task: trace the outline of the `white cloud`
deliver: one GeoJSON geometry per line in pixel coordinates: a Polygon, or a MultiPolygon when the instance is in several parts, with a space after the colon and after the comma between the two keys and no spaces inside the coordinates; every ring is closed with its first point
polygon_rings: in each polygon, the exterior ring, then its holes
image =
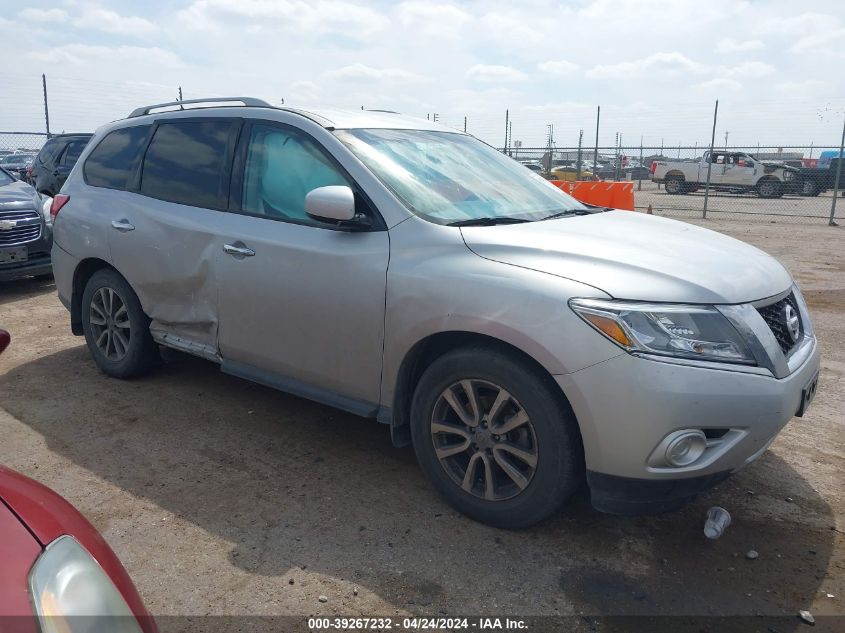
{"type": "Polygon", "coordinates": [[[487,82],[514,82],[523,81],[527,79],[526,75],[513,67],[501,65],[494,65],[476,64],[468,69],[466,74],[467,78],[478,81],[487,82]]]}
{"type": "Polygon", "coordinates": [[[56,8],[46,9],[28,8],[21,11],[18,15],[24,19],[39,22],[49,22],[58,23],[65,22],[68,18],[68,13],[61,9],[56,8]]]}
{"type": "Polygon", "coordinates": [[[426,78],[406,70],[398,68],[376,68],[360,63],[356,63],[341,68],[325,72],[323,76],[328,79],[338,81],[365,82],[397,81],[402,82],[417,82],[422,81],[426,78]]]}
{"type": "Polygon", "coordinates": [[[182,60],[173,52],[157,47],[118,46],[114,47],[94,45],[76,44],[66,44],[58,47],[35,51],[28,53],[28,57],[43,62],[54,64],[68,64],[90,68],[94,68],[106,62],[113,67],[118,67],[123,63],[135,63],[140,62],[154,67],[158,65],[166,66],[171,68],[183,66],[182,60]]]}
{"type": "Polygon", "coordinates": [[[177,17],[187,27],[200,30],[227,30],[231,25],[228,19],[235,17],[249,21],[260,20],[272,20],[288,29],[315,34],[338,33],[359,39],[367,37],[388,27],[391,22],[379,12],[364,6],[340,0],[316,0],[309,2],[298,0],[194,0],[187,8],[178,12],[177,17]]]}
{"type": "Polygon", "coordinates": [[[720,40],[715,49],[715,53],[727,54],[765,49],[765,45],[760,39],[742,40],[738,40],[728,37],[720,40]]]}
{"type": "Polygon", "coordinates": [[[696,89],[709,93],[722,93],[726,91],[738,91],[743,89],[743,85],[737,80],[724,77],[718,77],[695,85],[696,89]]]}
{"type": "Polygon", "coordinates": [[[434,4],[427,2],[409,1],[400,3],[395,11],[396,18],[400,25],[413,30],[418,33],[433,37],[454,37],[460,32],[462,27],[473,19],[470,14],[451,4],[434,4]]]}
{"type": "Polygon", "coordinates": [[[547,61],[538,64],[537,68],[542,72],[555,75],[569,75],[578,70],[579,66],[572,62],[565,60],[559,60],[557,61],[547,61]]]}
{"type": "Polygon", "coordinates": [[[741,78],[757,78],[766,76],[775,72],[775,67],[766,63],[758,61],[747,61],[731,67],[727,67],[722,70],[725,76],[741,78]]]}
{"type": "Polygon", "coordinates": [[[72,19],[72,24],[80,28],[96,30],[121,35],[148,36],[158,31],[158,27],[147,19],[135,16],[125,16],[111,10],[97,7],[84,8],[83,12],[72,19]]]}
{"type": "Polygon", "coordinates": [[[782,17],[771,17],[764,20],[754,29],[754,33],[765,35],[808,35],[814,33],[823,33],[828,30],[839,25],[839,19],[834,15],[811,12],[795,15],[790,15],[782,17]]]}
{"type": "Polygon", "coordinates": [[[825,31],[811,34],[800,38],[790,47],[789,51],[796,53],[815,53],[837,57],[843,57],[843,46],[845,46],[845,27],[833,30],[829,29],[825,31]]]}
{"type": "Polygon", "coordinates": [[[657,53],[641,59],[610,64],[600,64],[587,71],[587,76],[596,79],[631,79],[644,77],[665,76],[669,75],[674,76],[691,73],[700,74],[708,71],[708,66],[694,61],[680,52],[669,52],[667,53],[657,53]]]}

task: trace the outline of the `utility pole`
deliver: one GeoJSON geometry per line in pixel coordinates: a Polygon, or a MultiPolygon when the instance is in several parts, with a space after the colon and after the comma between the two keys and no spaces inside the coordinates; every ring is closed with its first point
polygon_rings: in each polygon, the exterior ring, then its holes
{"type": "Polygon", "coordinates": [[[641,135],[639,158],[639,167],[641,167],[637,170],[638,176],[638,191],[640,191],[642,187],[642,169],[644,168],[643,161],[643,136],[641,135]]]}
{"type": "Polygon", "coordinates": [[[466,132],[467,130],[467,116],[464,116],[464,122],[463,131],[466,132]]]}
{"type": "Polygon", "coordinates": [[[547,171],[550,172],[553,166],[553,159],[554,137],[553,124],[547,124],[547,148],[548,158],[547,171]]]}
{"type": "Polygon", "coordinates": [[[505,134],[504,153],[508,154],[507,153],[508,138],[509,122],[509,111],[510,110],[506,109],[505,124],[505,134]]]}
{"type": "Polygon", "coordinates": [[[576,177],[576,181],[581,181],[582,163],[582,145],[584,132],[582,128],[579,132],[578,149],[577,154],[576,177]]]}
{"type": "Polygon", "coordinates": [[[839,151],[834,186],[829,222],[829,226],[837,226],[835,220],[835,216],[837,197],[839,196],[840,180],[843,164],[843,154],[845,151],[845,123],[843,123],[843,131],[839,151]]]}
{"type": "Polygon", "coordinates": [[[594,152],[593,171],[595,175],[598,169],[598,152],[599,136],[600,114],[600,106],[597,106],[596,127],[595,143],[594,152]]]}
{"type": "Polygon", "coordinates": [[[46,75],[42,73],[42,78],[43,98],[45,119],[46,133],[48,140],[51,136],[50,131],[49,118],[48,103],[47,90],[46,79],[46,75]]]}
{"type": "MultiPolygon", "coordinates": [[[[710,186],[714,144],[718,110],[718,100],[716,100],[715,105],[712,131],[711,136],[710,153],[708,156],[708,163],[703,212],[703,219],[706,219],[707,208],[709,197],[709,190],[710,186]]],[[[726,142],[727,140],[727,133],[726,135],[726,142]]]]}
{"type": "Polygon", "coordinates": [[[179,86],[178,87],[178,101],[182,101],[183,99],[182,89],[181,85],[179,86]]]}
{"type": "Polygon", "coordinates": [[[725,133],[725,149],[727,152],[728,147],[728,143],[729,131],[726,130],[725,133]]]}
{"type": "Polygon", "coordinates": [[[508,137],[508,141],[509,155],[512,155],[510,148],[513,142],[512,129],[512,119],[509,123],[508,137]]]}

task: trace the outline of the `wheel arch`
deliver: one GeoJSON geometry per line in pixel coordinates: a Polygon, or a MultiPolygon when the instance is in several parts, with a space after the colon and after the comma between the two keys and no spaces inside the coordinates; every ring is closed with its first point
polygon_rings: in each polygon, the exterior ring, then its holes
{"type": "Polygon", "coordinates": [[[566,396],[547,368],[525,351],[513,344],[492,336],[475,332],[458,330],[451,330],[431,334],[418,341],[406,353],[400,364],[391,401],[392,406],[387,419],[380,418],[391,425],[391,436],[394,444],[398,447],[410,445],[410,409],[415,388],[425,370],[437,359],[446,353],[459,348],[468,347],[478,347],[498,351],[512,358],[522,361],[533,368],[559,397],[561,406],[568,407],[575,419],[575,414],[566,396]]]}
{"type": "Polygon", "coordinates": [[[664,176],[664,180],[673,179],[678,179],[686,181],[686,176],[682,171],[678,170],[669,170],[664,176]]]}
{"type": "Polygon", "coordinates": [[[83,334],[82,321],[82,296],[88,282],[93,275],[100,270],[107,269],[111,269],[125,278],[114,266],[102,259],[94,257],[92,257],[81,260],[74,270],[72,286],[71,305],[71,328],[73,334],[79,336],[83,334]]]}

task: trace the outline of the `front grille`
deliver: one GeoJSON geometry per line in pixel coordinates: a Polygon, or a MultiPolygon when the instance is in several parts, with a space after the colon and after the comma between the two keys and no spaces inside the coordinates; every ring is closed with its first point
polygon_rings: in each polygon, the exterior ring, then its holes
{"type": "Polygon", "coordinates": [[[26,210],[24,211],[14,211],[0,212],[0,222],[7,220],[38,220],[38,222],[15,227],[7,230],[0,229],[0,247],[4,247],[21,245],[38,240],[41,236],[41,232],[42,228],[39,215],[33,211],[26,210]]]}
{"type": "Polygon", "coordinates": [[[757,308],[758,311],[768,325],[775,337],[784,355],[788,355],[789,353],[802,338],[804,329],[796,301],[794,296],[791,292],[789,295],[778,301],[769,305],[757,308]],[[795,341],[792,340],[787,323],[785,315],[785,309],[788,304],[799,320],[799,333],[795,341]]]}

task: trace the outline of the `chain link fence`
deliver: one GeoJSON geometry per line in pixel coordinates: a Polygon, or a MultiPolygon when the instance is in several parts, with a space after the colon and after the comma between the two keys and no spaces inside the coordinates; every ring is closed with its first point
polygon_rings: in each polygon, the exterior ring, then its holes
{"type": "Polygon", "coordinates": [[[0,131],[0,166],[19,178],[29,181],[27,168],[31,166],[37,154],[49,137],[46,133],[34,132],[6,132],[0,131]]]}
{"type": "Polygon", "coordinates": [[[845,188],[845,169],[843,167],[837,191],[836,172],[839,165],[839,147],[742,146],[716,147],[709,161],[709,148],[700,146],[678,147],[653,146],[569,147],[524,147],[499,149],[550,178],[577,180],[634,181],[635,209],[655,214],[678,217],[738,217],[787,222],[827,222],[831,219],[845,221],[845,200],[838,202],[832,217],[833,197],[845,188]]]}

